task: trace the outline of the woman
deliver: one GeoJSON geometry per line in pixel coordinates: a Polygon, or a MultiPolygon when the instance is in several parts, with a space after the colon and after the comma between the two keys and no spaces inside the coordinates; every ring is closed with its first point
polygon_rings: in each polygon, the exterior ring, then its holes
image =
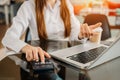
{"type": "Polygon", "coordinates": [[[44,62],[44,58],[45,56],[49,58],[50,58],[50,56],[47,52],[43,51],[40,47],[35,47],[28,44],[23,41],[20,40],[20,36],[25,32],[28,27],[29,27],[31,34],[32,40],[49,39],[53,39],[57,40],[62,39],[76,40],[78,40],[82,38],[87,37],[89,38],[93,34],[92,29],[101,26],[101,23],[98,23],[94,25],[89,26],[86,24],[84,24],[80,26],[80,24],[78,20],[76,18],[73,11],[73,8],[69,0],[28,0],[23,3],[18,12],[16,17],[13,20],[12,26],[8,29],[5,36],[2,41],[3,45],[8,48],[17,52],[21,52],[20,51],[26,54],[26,59],[29,61],[35,60],[38,61],[39,59],[38,55],[39,55],[42,62],[44,62]]]}

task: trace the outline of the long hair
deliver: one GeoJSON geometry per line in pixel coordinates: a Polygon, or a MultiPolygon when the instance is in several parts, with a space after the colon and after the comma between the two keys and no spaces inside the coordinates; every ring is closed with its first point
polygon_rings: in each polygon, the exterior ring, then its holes
{"type": "MultiPolygon", "coordinates": [[[[47,4],[47,0],[35,0],[35,6],[36,4],[35,8],[36,12],[36,17],[38,32],[39,38],[47,39],[49,37],[47,35],[45,22],[44,15],[44,9],[47,4]]],[[[64,35],[66,37],[70,36],[71,29],[70,14],[69,10],[66,3],[66,0],[61,0],[60,10],[60,14],[61,18],[63,21],[65,30],[64,35]]]]}

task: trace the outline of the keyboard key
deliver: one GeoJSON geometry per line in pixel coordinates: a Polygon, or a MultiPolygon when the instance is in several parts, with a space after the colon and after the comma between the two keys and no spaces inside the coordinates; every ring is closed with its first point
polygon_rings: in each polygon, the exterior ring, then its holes
{"type": "Polygon", "coordinates": [[[102,47],[98,47],[84,52],[80,53],[67,57],[68,58],[70,59],[84,64],[89,62],[97,58],[106,48],[107,47],[100,46],[102,47]]]}

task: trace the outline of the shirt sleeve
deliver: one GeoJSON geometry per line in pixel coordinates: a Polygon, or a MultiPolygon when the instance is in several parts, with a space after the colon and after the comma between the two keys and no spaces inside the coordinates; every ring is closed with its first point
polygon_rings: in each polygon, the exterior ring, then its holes
{"type": "Polygon", "coordinates": [[[13,22],[11,26],[7,31],[3,39],[2,40],[2,44],[6,47],[11,49],[17,52],[18,52],[28,43],[23,42],[25,41],[20,40],[21,35],[25,32],[29,24],[30,16],[29,7],[28,9],[29,6],[27,1],[26,1],[21,5],[20,9],[19,9],[17,14],[16,17],[13,18],[13,22]]]}
{"type": "Polygon", "coordinates": [[[70,12],[71,22],[71,29],[70,40],[74,40],[72,41],[76,40],[80,40],[78,39],[78,35],[80,31],[80,25],[81,25],[79,20],[78,20],[74,14],[74,10],[72,5],[70,1],[71,0],[67,0],[67,5],[70,12]]]}

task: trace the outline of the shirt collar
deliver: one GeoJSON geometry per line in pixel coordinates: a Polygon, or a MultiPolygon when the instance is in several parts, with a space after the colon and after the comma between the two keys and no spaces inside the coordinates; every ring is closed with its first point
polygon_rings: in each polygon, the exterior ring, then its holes
{"type": "MultiPolygon", "coordinates": [[[[61,0],[56,0],[55,6],[53,7],[59,7],[61,4],[61,0]]],[[[47,4],[47,8],[51,8],[50,4],[47,4]]]]}

